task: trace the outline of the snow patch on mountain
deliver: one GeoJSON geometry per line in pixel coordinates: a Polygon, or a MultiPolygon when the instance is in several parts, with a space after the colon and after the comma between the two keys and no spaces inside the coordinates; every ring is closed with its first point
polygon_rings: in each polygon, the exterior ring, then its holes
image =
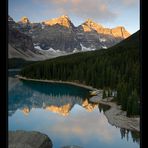
{"type": "Polygon", "coordinates": [[[35,48],[39,50],[44,50],[38,45],[34,44],[34,48],[35,48]]]}
{"type": "Polygon", "coordinates": [[[14,21],[9,15],[8,20],[9,22],[13,22],[14,21]]]}
{"type": "Polygon", "coordinates": [[[72,52],[74,53],[79,52],[79,50],[75,48],[74,49],[72,52]]]}
{"type": "Polygon", "coordinates": [[[97,49],[93,48],[83,46],[83,44],[80,44],[81,48],[81,51],[93,51],[97,49]]]}
{"type": "Polygon", "coordinates": [[[41,28],[44,29],[45,27],[45,26],[42,22],[41,24],[41,28]]]}
{"type": "Polygon", "coordinates": [[[47,51],[55,53],[60,52],[60,50],[55,50],[52,48],[47,49],[49,50],[45,50],[47,51]]]}
{"type": "Polygon", "coordinates": [[[104,38],[99,38],[100,42],[105,42],[107,40],[104,38]]]}
{"type": "Polygon", "coordinates": [[[107,47],[106,46],[102,46],[103,49],[107,49],[107,47]]]}

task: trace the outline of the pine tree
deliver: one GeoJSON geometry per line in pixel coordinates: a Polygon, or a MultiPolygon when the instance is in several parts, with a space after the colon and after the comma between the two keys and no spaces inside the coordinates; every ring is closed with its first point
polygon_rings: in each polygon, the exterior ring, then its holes
{"type": "Polygon", "coordinates": [[[105,99],[106,97],[106,92],[104,88],[103,90],[103,94],[102,99],[105,99]]]}
{"type": "Polygon", "coordinates": [[[138,98],[136,90],[132,91],[132,92],[128,99],[127,110],[127,116],[135,115],[139,114],[139,109],[138,98]]]}

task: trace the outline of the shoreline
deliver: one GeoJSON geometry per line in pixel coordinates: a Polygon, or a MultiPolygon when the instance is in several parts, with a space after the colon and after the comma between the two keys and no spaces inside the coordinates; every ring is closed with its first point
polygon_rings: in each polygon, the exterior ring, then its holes
{"type": "Polygon", "coordinates": [[[67,84],[76,86],[91,90],[96,90],[98,89],[91,87],[93,86],[89,86],[82,84],[81,84],[74,82],[66,81],[58,80],[60,81],[56,80],[46,80],[38,79],[34,79],[23,77],[19,75],[16,75],[16,77],[23,80],[32,81],[40,82],[53,83],[67,84]]]}
{"type": "MultiPolygon", "coordinates": [[[[105,115],[109,123],[114,126],[121,128],[124,128],[128,130],[140,132],[140,117],[127,117],[126,115],[126,111],[121,110],[120,106],[115,103],[116,102],[111,102],[111,99],[103,99],[102,101],[102,97],[100,100],[100,96],[97,95],[95,96],[99,98],[94,100],[97,102],[95,103],[100,103],[105,105],[109,105],[110,107],[110,109],[104,112],[105,115]]],[[[73,82],[64,81],[50,80],[33,79],[28,78],[20,76],[21,75],[16,75],[16,77],[23,80],[32,81],[41,82],[56,83],[67,84],[76,86],[85,88],[86,89],[92,90],[96,90],[98,89],[91,87],[93,86],[89,86],[81,84],[80,84],[73,82]]],[[[91,98],[88,99],[91,101],[91,98]]]]}
{"type": "Polygon", "coordinates": [[[98,102],[105,105],[109,105],[110,107],[110,109],[104,112],[104,113],[107,118],[108,122],[112,125],[117,127],[122,128],[133,131],[140,132],[140,119],[139,115],[138,117],[127,117],[126,115],[126,111],[121,110],[121,106],[117,105],[115,102],[107,101],[107,99],[103,99],[105,100],[101,100],[98,102]]]}

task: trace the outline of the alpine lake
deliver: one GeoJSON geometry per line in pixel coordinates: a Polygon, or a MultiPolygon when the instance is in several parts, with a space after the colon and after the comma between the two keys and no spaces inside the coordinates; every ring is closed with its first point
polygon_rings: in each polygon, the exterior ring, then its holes
{"type": "Polygon", "coordinates": [[[47,135],[51,138],[53,144],[53,148],[60,148],[64,146],[71,145],[75,145],[84,148],[140,148],[140,140],[139,133],[120,128],[110,125],[104,113],[105,109],[102,105],[95,103],[89,102],[89,90],[84,88],[66,84],[55,83],[37,82],[20,80],[14,76],[19,72],[12,70],[9,71],[8,84],[8,129],[12,131],[18,130],[33,131],[38,131],[47,135]]]}

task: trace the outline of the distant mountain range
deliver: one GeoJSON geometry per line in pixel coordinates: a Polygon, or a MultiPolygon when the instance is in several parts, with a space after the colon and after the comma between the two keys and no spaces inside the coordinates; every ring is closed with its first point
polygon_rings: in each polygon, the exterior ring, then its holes
{"type": "Polygon", "coordinates": [[[9,58],[22,58],[28,60],[41,60],[59,56],[62,55],[69,54],[82,51],[86,51],[99,49],[106,48],[110,47],[118,43],[122,40],[131,35],[128,32],[124,27],[120,26],[111,29],[103,27],[101,24],[96,23],[90,19],[86,20],[86,21],[77,27],[75,27],[68,16],[63,15],[58,18],[53,19],[44,21],[40,23],[31,23],[27,17],[22,17],[21,21],[15,22],[9,15],[8,19],[9,27],[9,58]]]}

